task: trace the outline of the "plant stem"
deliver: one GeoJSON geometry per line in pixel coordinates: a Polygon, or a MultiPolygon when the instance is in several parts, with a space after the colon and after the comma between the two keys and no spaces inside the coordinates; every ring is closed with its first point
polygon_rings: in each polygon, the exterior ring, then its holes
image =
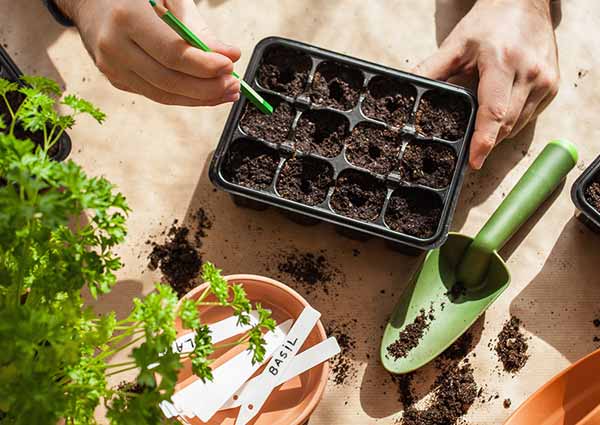
{"type": "Polygon", "coordinates": [[[129,371],[137,368],[137,365],[135,365],[130,367],[116,371],[106,374],[106,377],[114,376],[115,375],[129,371]]]}
{"type": "Polygon", "coordinates": [[[135,362],[133,361],[128,361],[130,362],[125,362],[117,364],[111,364],[106,366],[106,369],[109,369],[119,367],[135,365],[135,362]]]}
{"type": "Polygon", "coordinates": [[[140,336],[140,337],[133,340],[126,344],[108,351],[104,352],[98,356],[98,359],[104,359],[121,351],[145,338],[145,336],[140,336]]]}

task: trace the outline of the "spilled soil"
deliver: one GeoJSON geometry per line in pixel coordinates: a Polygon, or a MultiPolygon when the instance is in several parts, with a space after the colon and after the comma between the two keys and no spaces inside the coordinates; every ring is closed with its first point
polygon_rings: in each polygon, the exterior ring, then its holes
{"type": "Polygon", "coordinates": [[[336,337],[341,350],[340,354],[331,359],[330,362],[333,383],[337,386],[344,385],[350,380],[356,377],[358,372],[354,366],[352,354],[357,346],[356,341],[352,335],[351,329],[358,324],[357,319],[353,319],[348,322],[342,322],[332,321],[327,327],[326,331],[327,335],[336,337]]]}
{"type": "Polygon", "coordinates": [[[322,250],[317,252],[302,252],[297,250],[293,250],[281,254],[277,261],[277,270],[285,280],[292,279],[294,283],[301,285],[304,292],[308,294],[318,290],[327,295],[333,290],[332,285],[338,286],[343,285],[345,278],[340,270],[330,263],[326,256],[326,251],[322,250]]]}
{"type": "Polygon", "coordinates": [[[529,359],[528,350],[528,344],[526,338],[520,329],[521,321],[516,317],[512,316],[504,325],[497,338],[497,342],[495,350],[506,372],[515,373],[522,369],[529,359]]]}

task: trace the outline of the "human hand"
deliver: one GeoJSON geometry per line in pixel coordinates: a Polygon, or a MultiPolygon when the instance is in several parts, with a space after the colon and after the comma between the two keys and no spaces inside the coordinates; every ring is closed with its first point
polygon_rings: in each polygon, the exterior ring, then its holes
{"type": "Polygon", "coordinates": [[[551,18],[549,0],[478,0],[472,9],[459,23],[442,44],[436,53],[417,66],[414,72],[433,79],[446,80],[457,75],[475,75],[479,77],[478,95],[479,107],[470,152],[470,166],[475,169],[480,169],[492,149],[504,139],[513,137],[541,112],[545,109],[557,94],[559,83],[559,72],[557,48],[551,18]]]}
{"type": "Polygon", "coordinates": [[[240,82],[232,76],[233,66],[241,54],[239,49],[219,42],[209,31],[192,0],[165,0],[166,5],[174,14],[194,31],[214,52],[208,53],[189,45],[161,20],[146,0],[56,0],[57,6],[74,21],[80,32],[84,44],[100,70],[116,88],[139,94],[160,103],[190,106],[212,106],[238,100],[240,95],[240,82]]]}

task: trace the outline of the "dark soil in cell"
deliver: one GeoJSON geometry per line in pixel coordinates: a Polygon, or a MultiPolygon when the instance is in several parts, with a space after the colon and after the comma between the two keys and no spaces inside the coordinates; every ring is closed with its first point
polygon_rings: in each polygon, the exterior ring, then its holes
{"type": "Polygon", "coordinates": [[[285,94],[293,97],[298,95],[304,91],[312,66],[312,61],[309,56],[292,49],[280,46],[276,46],[268,50],[264,56],[263,61],[258,72],[258,83],[265,88],[285,94]]]}
{"type": "Polygon", "coordinates": [[[329,158],[335,157],[341,153],[344,141],[348,133],[348,122],[346,118],[340,115],[330,111],[310,111],[304,113],[300,118],[295,132],[294,143],[295,149],[305,153],[315,153],[324,157],[329,158]]]}
{"type": "Polygon", "coordinates": [[[268,115],[261,112],[252,104],[248,102],[242,119],[240,125],[243,131],[248,135],[270,142],[279,144],[285,141],[291,129],[295,114],[294,108],[289,104],[285,102],[276,102],[269,98],[267,99],[275,108],[272,115],[268,115]]]}
{"type": "Polygon", "coordinates": [[[369,83],[367,95],[362,105],[362,110],[367,117],[383,121],[395,127],[401,127],[407,123],[409,119],[413,109],[416,97],[416,90],[412,85],[385,77],[376,77],[369,83]]]}
{"type": "Polygon", "coordinates": [[[409,182],[426,186],[438,189],[446,188],[450,183],[456,166],[457,159],[453,149],[440,143],[430,142],[422,143],[410,143],[406,148],[401,160],[400,172],[402,179],[409,182]]]}
{"type": "Polygon", "coordinates": [[[395,360],[406,357],[413,349],[417,347],[424,334],[429,327],[431,321],[435,319],[432,308],[428,313],[423,308],[413,322],[406,326],[395,341],[387,347],[387,353],[395,360]]]}
{"type": "Polygon", "coordinates": [[[148,258],[149,260],[148,269],[153,270],[160,269],[166,281],[174,290],[181,297],[194,288],[198,284],[195,280],[199,275],[202,264],[202,259],[199,253],[189,240],[190,229],[184,226],[179,226],[177,219],[168,231],[166,240],[162,245],[152,241],[152,250],[148,258]]]}
{"type": "Polygon", "coordinates": [[[353,171],[349,171],[342,174],[338,179],[335,190],[331,198],[331,207],[340,214],[357,220],[372,221],[378,217],[384,205],[386,194],[386,190],[385,185],[373,177],[363,173],[353,171]]]}
{"type": "Polygon", "coordinates": [[[333,183],[333,170],[330,165],[317,159],[307,157],[305,158],[292,158],[286,162],[281,172],[277,185],[277,191],[282,197],[311,206],[321,204],[326,198],[329,189],[333,183]]]}
{"type": "Polygon", "coordinates": [[[423,190],[403,188],[396,191],[390,200],[385,216],[385,221],[392,230],[419,238],[426,239],[434,235],[438,227],[442,210],[442,204],[439,198],[433,193],[423,190]]]}
{"type": "Polygon", "coordinates": [[[359,124],[353,131],[349,139],[346,154],[350,162],[357,166],[365,168],[375,173],[382,174],[387,174],[398,167],[402,146],[402,135],[382,127],[370,124],[359,124]]]}
{"type": "Polygon", "coordinates": [[[464,135],[467,128],[470,112],[470,106],[461,96],[433,91],[431,91],[423,96],[416,114],[416,127],[418,132],[427,137],[436,137],[451,141],[455,141],[461,139],[464,135]]]}
{"type": "Polygon", "coordinates": [[[226,159],[222,169],[224,178],[232,183],[258,190],[263,190],[269,187],[273,180],[279,161],[279,154],[272,150],[256,142],[242,139],[234,144],[227,153],[226,159]]]}
{"type": "Polygon", "coordinates": [[[433,395],[431,402],[427,408],[423,410],[419,410],[412,406],[405,410],[401,423],[405,425],[452,425],[457,424],[461,417],[466,414],[477,398],[479,389],[475,381],[472,367],[468,363],[460,366],[450,365],[444,369],[435,381],[433,395]]]}
{"type": "Polygon", "coordinates": [[[521,323],[520,319],[512,316],[504,325],[498,336],[495,350],[502,363],[504,370],[511,373],[518,372],[526,363],[529,357],[527,353],[528,349],[528,344],[524,335],[520,329],[521,323]]]}
{"type": "Polygon", "coordinates": [[[585,197],[588,202],[596,211],[600,213],[600,182],[595,181],[588,186],[585,191],[585,197]]]}
{"type": "Polygon", "coordinates": [[[326,106],[345,111],[353,109],[357,104],[363,83],[363,76],[361,71],[357,69],[352,69],[336,63],[328,62],[320,64],[316,71],[310,92],[310,97],[313,102],[322,106],[326,106]]]}
{"type": "Polygon", "coordinates": [[[423,190],[404,188],[396,191],[390,200],[385,216],[385,220],[388,226],[395,231],[424,239],[428,238],[434,235],[437,230],[442,210],[441,200],[433,193],[423,190]]]}

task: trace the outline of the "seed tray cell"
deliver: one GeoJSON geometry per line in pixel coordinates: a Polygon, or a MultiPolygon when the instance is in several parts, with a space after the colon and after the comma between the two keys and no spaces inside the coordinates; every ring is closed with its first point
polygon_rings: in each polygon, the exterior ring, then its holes
{"type": "Polygon", "coordinates": [[[578,219],[584,223],[592,230],[597,233],[600,233],[600,155],[584,172],[574,183],[571,192],[571,196],[574,203],[578,210],[576,215],[578,219]]]}
{"type": "Polygon", "coordinates": [[[290,40],[269,37],[258,44],[253,54],[245,78],[276,108],[272,117],[263,116],[245,99],[235,103],[210,166],[210,178],[216,186],[232,194],[238,203],[278,206],[295,217],[305,217],[307,222],[329,221],[354,234],[383,237],[399,248],[421,251],[437,247],[445,241],[462,183],[477,106],[474,96],[463,88],[427,79],[290,40]]]}
{"type": "MultiPolygon", "coordinates": [[[[21,82],[20,78],[23,74],[4,48],[0,45],[0,77],[13,82],[21,82]]],[[[60,139],[49,151],[50,157],[57,161],[64,161],[70,154],[72,147],[70,137],[64,132],[60,139]]],[[[43,139],[42,133],[31,133],[17,126],[15,130],[15,134],[17,138],[22,139],[28,138],[35,142],[43,139]]],[[[19,93],[10,95],[9,100],[12,105],[18,105],[24,100],[24,96],[19,93]]],[[[2,115],[6,124],[8,124],[8,118],[9,112],[5,105],[3,100],[0,100],[0,115],[2,115]]]]}

